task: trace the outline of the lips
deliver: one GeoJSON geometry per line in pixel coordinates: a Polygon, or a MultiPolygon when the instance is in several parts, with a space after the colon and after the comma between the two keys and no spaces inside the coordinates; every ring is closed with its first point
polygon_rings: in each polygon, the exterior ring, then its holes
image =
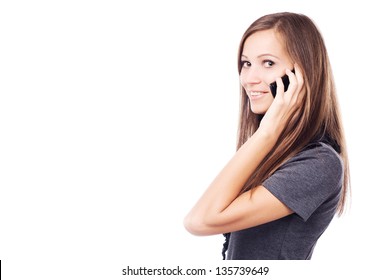
{"type": "Polygon", "coordinates": [[[267,93],[268,95],[268,91],[247,91],[248,96],[252,99],[260,98],[261,97],[266,95],[267,93]]]}
{"type": "Polygon", "coordinates": [[[249,94],[251,96],[259,96],[266,93],[259,91],[250,91],[249,94]]]}

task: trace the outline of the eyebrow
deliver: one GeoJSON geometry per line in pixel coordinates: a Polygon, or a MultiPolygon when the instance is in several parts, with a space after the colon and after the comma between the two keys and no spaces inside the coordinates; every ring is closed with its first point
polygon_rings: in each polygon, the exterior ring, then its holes
{"type": "MultiPolygon", "coordinates": [[[[266,53],[267,54],[262,54],[257,56],[256,58],[260,58],[264,56],[270,56],[274,57],[278,59],[280,59],[280,58],[272,54],[266,53]]],[[[241,57],[245,58],[249,58],[243,54],[242,53],[241,57]]]]}

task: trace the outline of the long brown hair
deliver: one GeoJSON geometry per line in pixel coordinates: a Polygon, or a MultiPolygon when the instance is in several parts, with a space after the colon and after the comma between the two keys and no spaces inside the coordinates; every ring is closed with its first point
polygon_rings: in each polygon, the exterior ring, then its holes
{"type": "MultiPolygon", "coordinates": [[[[345,207],[347,194],[349,190],[349,166],[345,140],[333,76],[326,48],[322,37],[316,26],[310,18],[304,15],[292,13],[277,13],[261,17],[249,26],[241,40],[238,55],[238,69],[241,73],[241,57],[245,40],[254,32],[272,29],[284,42],[286,50],[293,62],[297,63],[302,69],[306,92],[302,99],[302,105],[289,120],[288,124],[280,136],[275,146],[259,165],[244,186],[242,192],[250,190],[263,182],[277,170],[282,164],[295,155],[311,142],[326,137],[333,145],[343,160],[344,170],[341,198],[337,209],[339,214],[343,213],[345,207]]],[[[248,98],[243,87],[241,87],[241,93],[240,115],[237,146],[238,150],[258,128],[263,116],[252,113],[248,98]]]]}

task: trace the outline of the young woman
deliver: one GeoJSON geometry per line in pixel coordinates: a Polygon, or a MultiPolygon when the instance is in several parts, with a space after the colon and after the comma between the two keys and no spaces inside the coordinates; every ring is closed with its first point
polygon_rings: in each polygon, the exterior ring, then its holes
{"type": "Polygon", "coordinates": [[[291,13],[278,13],[261,17],[252,24],[243,35],[239,48],[238,64],[241,86],[241,107],[237,151],[233,157],[217,176],[206,191],[186,217],[184,223],[187,230],[196,235],[224,234],[226,238],[223,251],[224,259],[227,250],[227,259],[310,259],[317,241],[337,212],[341,214],[344,209],[349,182],[348,162],[345,142],[331,69],[326,49],[321,35],[315,25],[307,16],[291,13]],[[269,85],[276,80],[277,87],[276,97],[272,95],[269,85]],[[290,83],[286,92],[281,77],[286,74],[290,83]]]}

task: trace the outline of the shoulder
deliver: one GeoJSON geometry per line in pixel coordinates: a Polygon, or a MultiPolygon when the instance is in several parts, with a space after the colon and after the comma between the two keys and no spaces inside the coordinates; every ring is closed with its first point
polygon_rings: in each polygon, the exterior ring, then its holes
{"type": "Polygon", "coordinates": [[[319,185],[329,189],[337,188],[341,183],[343,175],[343,165],[342,160],[338,153],[329,145],[321,142],[316,142],[308,145],[300,152],[288,160],[277,169],[266,181],[274,181],[280,183],[283,181],[289,185],[298,185],[302,188],[305,186],[312,186],[316,188],[319,185]]]}
{"type": "Polygon", "coordinates": [[[343,174],[343,166],[341,158],[335,150],[327,144],[321,142],[317,142],[306,146],[303,150],[283,164],[263,183],[264,187],[296,213],[306,220],[320,205],[330,197],[336,197],[341,190],[343,174]]]}
{"type": "Polygon", "coordinates": [[[286,167],[290,167],[294,166],[297,168],[304,167],[305,173],[311,173],[317,177],[322,175],[328,178],[332,177],[336,179],[340,179],[343,174],[343,163],[341,158],[339,154],[329,145],[325,143],[321,142],[316,142],[310,144],[303,149],[300,153],[293,157],[285,163],[286,167]]]}

